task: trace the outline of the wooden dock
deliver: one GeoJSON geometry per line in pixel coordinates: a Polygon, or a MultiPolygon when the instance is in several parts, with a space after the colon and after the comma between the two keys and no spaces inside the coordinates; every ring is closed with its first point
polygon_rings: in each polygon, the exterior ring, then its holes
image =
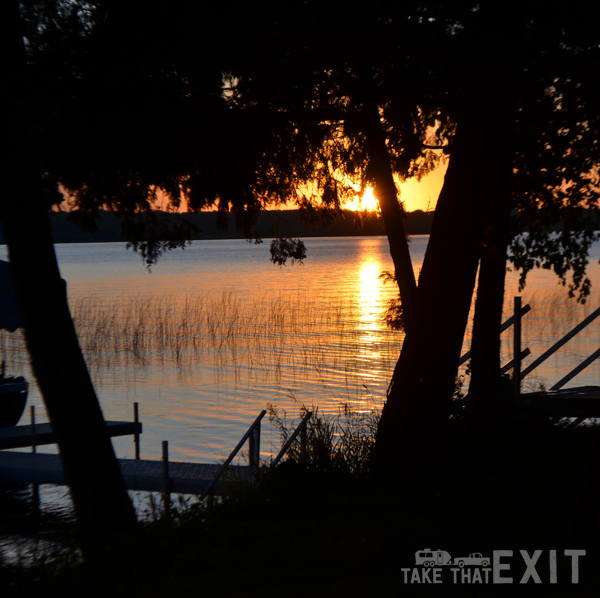
{"type": "Polygon", "coordinates": [[[529,349],[521,350],[522,317],[531,310],[529,305],[521,306],[521,296],[514,298],[514,315],[502,325],[502,331],[513,325],[513,359],[501,369],[501,374],[513,369],[512,378],[515,398],[523,401],[526,407],[532,407],[550,418],[554,422],[567,418],[572,420],[567,427],[575,427],[587,419],[600,418],[600,386],[588,386],[572,388],[562,388],[583,370],[600,358],[600,348],[595,351],[546,391],[527,393],[522,392],[521,387],[523,379],[600,316],[600,308],[596,309],[522,370],[522,360],[530,354],[529,349]]]}
{"type": "MultiPolygon", "coordinates": [[[[138,406],[134,403],[134,421],[106,421],[107,431],[111,437],[130,435],[134,436],[136,458],[117,459],[128,490],[154,491],[166,493],[197,494],[204,496],[210,493],[220,493],[229,481],[253,481],[258,466],[260,453],[260,423],[267,411],[262,411],[225,462],[221,464],[212,464],[170,461],[168,455],[168,443],[163,440],[162,447],[163,455],[161,460],[143,460],[139,458],[139,436],[142,432],[142,425],[138,419],[138,406]],[[247,441],[249,445],[249,465],[234,465],[232,461],[247,441]]],[[[32,424],[0,428],[0,484],[20,483],[66,485],[61,459],[59,455],[37,452],[36,446],[55,444],[58,439],[50,423],[35,424],[35,413],[32,407],[32,424]],[[5,450],[31,447],[31,452],[5,450]]]]}
{"type": "MultiPolygon", "coordinates": [[[[57,442],[56,435],[50,423],[41,423],[43,424],[26,425],[22,425],[10,427],[0,427],[0,450],[7,449],[21,448],[54,444],[57,442]]],[[[132,435],[136,436],[142,433],[142,423],[135,421],[107,421],[106,424],[109,435],[112,437],[132,435]]]]}
{"type": "Polygon", "coordinates": [[[548,416],[556,418],[575,418],[583,420],[591,418],[600,418],[600,386],[587,386],[585,387],[571,388],[541,392],[523,394],[522,396],[526,403],[540,410],[548,416]]]}
{"type": "MultiPolygon", "coordinates": [[[[138,490],[164,492],[166,488],[166,482],[168,478],[168,491],[175,493],[190,494],[203,494],[222,468],[221,464],[205,464],[168,461],[168,476],[165,478],[165,463],[159,460],[119,459],[118,460],[128,490],[138,490]]],[[[0,482],[50,484],[62,485],[66,484],[59,454],[30,453],[11,451],[0,451],[0,482]]],[[[229,480],[252,480],[253,469],[248,466],[230,465],[214,486],[214,491],[218,493],[229,480]]]]}

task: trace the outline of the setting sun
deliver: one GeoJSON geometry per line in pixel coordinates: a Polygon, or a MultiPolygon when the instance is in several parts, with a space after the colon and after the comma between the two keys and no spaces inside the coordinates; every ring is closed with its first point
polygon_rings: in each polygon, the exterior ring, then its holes
{"type": "Polygon", "coordinates": [[[373,193],[373,188],[369,187],[365,192],[361,198],[357,195],[353,200],[346,203],[344,207],[347,209],[355,211],[361,211],[365,210],[370,211],[375,211],[379,208],[378,201],[375,197],[373,193]]]}
{"type": "MultiPolygon", "coordinates": [[[[447,164],[443,164],[419,181],[413,178],[399,184],[400,193],[400,197],[405,210],[409,212],[417,210],[430,211],[434,209],[442,186],[445,174],[447,168],[447,164]]],[[[349,210],[360,211],[364,210],[371,211],[375,211],[379,208],[377,199],[374,195],[373,188],[368,187],[362,198],[357,195],[353,200],[346,203],[344,207],[349,210]]]]}

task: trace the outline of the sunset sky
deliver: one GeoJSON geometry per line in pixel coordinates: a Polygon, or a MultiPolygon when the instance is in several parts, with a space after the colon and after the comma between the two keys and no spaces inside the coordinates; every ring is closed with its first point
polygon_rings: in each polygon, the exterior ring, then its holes
{"type": "MultiPolygon", "coordinates": [[[[430,211],[434,209],[443,183],[444,177],[447,167],[447,163],[442,165],[427,176],[418,181],[415,179],[410,179],[400,185],[400,198],[404,205],[404,209],[409,212],[417,210],[430,211]]],[[[371,189],[369,189],[363,198],[362,202],[355,201],[345,206],[349,209],[367,209],[371,210],[376,208],[375,200],[371,189]]]]}
{"type": "MultiPolygon", "coordinates": [[[[442,165],[419,181],[413,178],[405,182],[400,185],[400,198],[404,205],[404,209],[409,212],[417,210],[430,211],[435,209],[438,197],[443,183],[444,177],[447,167],[447,163],[442,165]]],[[[377,208],[372,190],[370,188],[363,198],[362,202],[356,201],[348,203],[344,206],[348,209],[357,210],[366,209],[373,210],[377,208]]],[[[158,195],[158,200],[155,205],[155,209],[167,209],[167,204],[163,195],[159,190],[158,195]]],[[[180,211],[186,211],[185,201],[181,206],[180,211]]]]}
{"type": "Polygon", "coordinates": [[[426,211],[435,209],[439,194],[442,187],[447,166],[446,162],[419,182],[415,179],[411,179],[401,185],[401,200],[403,201],[405,210],[410,211],[421,210],[426,211]]]}

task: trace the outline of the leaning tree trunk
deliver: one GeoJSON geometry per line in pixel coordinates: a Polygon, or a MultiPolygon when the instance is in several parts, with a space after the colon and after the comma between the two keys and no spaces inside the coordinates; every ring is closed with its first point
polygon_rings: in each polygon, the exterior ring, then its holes
{"type": "Polygon", "coordinates": [[[512,101],[516,56],[512,47],[514,27],[511,15],[502,6],[483,5],[478,14],[479,25],[468,47],[461,46],[456,58],[458,83],[463,92],[457,120],[457,128],[450,152],[450,162],[436,208],[432,229],[418,284],[415,319],[407,332],[378,428],[375,454],[377,466],[385,472],[406,473],[431,468],[444,461],[449,420],[462,345],[472,299],[490,205],[498,203],[493,190],[497,184],[502,188],[513,173],[505,168],[512,158],[508,139],[512,131],[512,101]]]}
{"type": "MultiPolygon", "coordinates": [[[[506,414],[511,394],[511,385],[503,381],[500,370],[501,328],[505,284],[511,201],[511,163],[508,158],[504,164],[504,175],[495,181],[490,193],[492,204],[486,228],[479,271],[471,347],[471,356],[470,367],[471,373],[467,405],[467,419],[471,425],[482,430],[495,430],[501,424],[500,420],[506,414]]],[[[507,148],[506,157],[510,158],[512,152],[507,148]]]]}
{"type": "Polygon", "coordinates": [[[66,290],[58,270],[47,213],[37,198],[16,194],[11,196],[11,206],[3,206],[1,218],[10,260],[14,287],[25,329],[25,334],[35,376],[43,396],[48,415],[56,433],[66,480],[70,488],[76,512],[83,535],[84,547],[90,549],[111,535],[135,527],[136,517],[105,424],[103,417],[79,344],[67,302],[66,290]]]}
{"type": "Polygon", "coordinates": [[[0,221],[8,248],[12,276],[33,370],[44,399],[49,418],[56,433],[62,463],[82,532],[83,548],[91,556],[101,542],[116,533],[133,528],[136,524],[136,516],[127,492],[102,414],[80,347],[68,306],[66,291],[57,264],[42,183],[41,168],[35,161],[36,143],[35,115],[30,112],[33,102],[28,83],[22,38],[20,34],[18,2],[2,3],[0,37],[5,48],[2,55],[9,108],[5,107],[5,146],[11,150],[1,165],[3,190],[0,200],[0,221]]]}
{"type": "Polygon", "coordinates": [[[398,200],[398,193],[394,179],[390,156],[386,144],[384,131],[380,119],[377,104],[370,98],[366,98],[363,116],[363,123],[369,156],[370,166],[374,175],[374,195],[378,200],[392,258],[402,306],[403,322],[405,329],[409,327],[414,316],[417,287],[404,224],[405,214],[398,200]]]}
{"type": "Polygon", "coordinates": [[[481,256],[471,344],[470,381],[466,413],[466,417],[471,426],[482,431],[496,430],[509,413],[509,407],[512,396],[510,385],[502,379],[500,371],[501,326],[506,274],[512,192],[513,164],[515,141],[516,102],[512,91],[509,55],[504,55],[505,60],[492,71],[496,74],[497,89],[491,107],[496,130],[492,138],[495,176],[488,181],[486,194],[489,205],[481,256]]]}
{"type": "Polygon", "coordinates": [[[430,237],[419,280],[415,319],[405,338],[400,357],[393,375],[394,382],[383,410],[376,438],[376,459],[379,467],[388,471],[427,468],[439,461],[445,450],[447,427],[463,339],[475,283],[488,209],[487,193],[491,182],[499,176],[497,150],[488,143],[502,133],[501,126],[482,109],[466,112],[459,122],[443,187],[438,200],[430,237]]]}

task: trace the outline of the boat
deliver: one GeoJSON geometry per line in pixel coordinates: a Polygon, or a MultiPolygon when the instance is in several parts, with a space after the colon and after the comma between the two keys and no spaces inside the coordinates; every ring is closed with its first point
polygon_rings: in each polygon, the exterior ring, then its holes
{"type": "Polygon", "coordinates": [[[29,386],[27,380],[22,376],[5,376],[5,364],[3,361],[0,373],[0,427],[16,426],[24,411],[27,399],[29,386]]]}

